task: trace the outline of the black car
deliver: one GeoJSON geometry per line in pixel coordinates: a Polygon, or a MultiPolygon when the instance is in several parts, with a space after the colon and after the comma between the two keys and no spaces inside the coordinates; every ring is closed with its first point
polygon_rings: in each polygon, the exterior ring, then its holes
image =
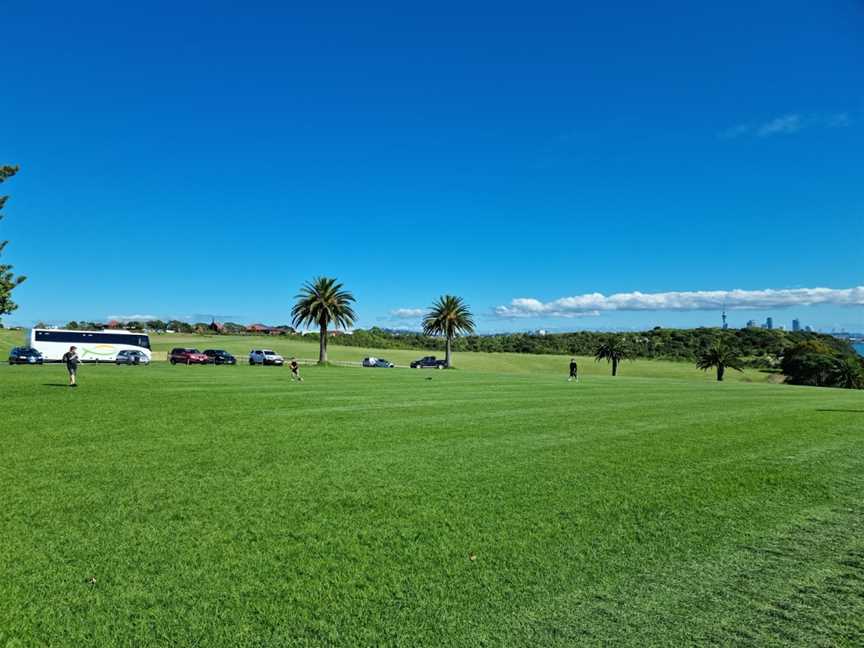
{"type": "Polygon", "coordinates": [[[10,365],[17,364],[43,364],[43,356],[39,351],[30,347],[15,347],[10,350],[8,361],[10,365]]]}
{"type": "Polygon", "coordinates": [[[237,362],[235,357],[226,351],[222,350],[207,349],[202,352],[210,359],[210,363],[215,364],[220,364],[235,365],[237,362]]]}
{"type": "Polygon", "coordinates": [[[426,356],[410,363],[410,368],[420,368],[418,369],[427,368],[442,369],[446,364],[445,360],[440,360],[433,356],[426,356]]]}

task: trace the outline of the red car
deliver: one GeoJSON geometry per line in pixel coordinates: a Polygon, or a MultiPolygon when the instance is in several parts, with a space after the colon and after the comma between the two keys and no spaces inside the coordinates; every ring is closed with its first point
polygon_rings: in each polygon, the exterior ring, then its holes
{"type": "Polygon", "coordinates": [[[188,348],[173,348],[169,355],[169,362],[173,365],[178,363],[190,365],[191,364],[207,364],[210,362],[210,358],[196,349],[188,348]]]}

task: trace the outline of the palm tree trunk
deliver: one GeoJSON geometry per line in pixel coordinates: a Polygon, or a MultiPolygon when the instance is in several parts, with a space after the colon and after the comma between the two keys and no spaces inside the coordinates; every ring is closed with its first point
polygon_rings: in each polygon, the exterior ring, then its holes
{"type": "Polygon", "coordinates": [[[617,375],[618,361],[617,359],[613,358],[612,361],[612,375],[613,377],[617,375]]]}
{"type": "Polygon", "coordinates": [[[451,368],[451,337],[448,335],[446,338],[446,346],[445,365],[447,369],[451,368]]]}
{"type": "Polygon", "coordinates": [[[723,381],[724,373],[725,369],[724,365],[718,363],[717,368],[717,380],[719,381],[723,381]]]}
{"type": "Polygon", "coordinates": [[[322,323],[320,327],[319,356],[319,364],[327,364],[327,327],[326,323],[322,323]]]}

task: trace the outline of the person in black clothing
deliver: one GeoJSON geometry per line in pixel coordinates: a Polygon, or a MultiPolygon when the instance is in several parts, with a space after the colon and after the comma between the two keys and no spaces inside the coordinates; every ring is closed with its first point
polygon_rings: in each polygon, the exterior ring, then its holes
{"type": "Polygon", "coordinates": [[[81,363],[75,346],[71,346],[68,352],[63,355],[62,360],[66,365],[69,376],[69,387],[77,387],[76,377],[78,365],[81,363]]]}
{"type": "Polygon", "coordinates": [[[569,367],[569,373],[568,382],[574,380],[578,383],[578,366],[575,358],[571,358],[571,361],[569,367]]]}
{"type": "Polygon", "coordinates": [[[292,359],[289,365],[291,370],[291,375],[292,381],[296,380],[303,383],[303,380],[299,373],[299,364],[296,359],[297,358],[292,358],[292,359]]]}

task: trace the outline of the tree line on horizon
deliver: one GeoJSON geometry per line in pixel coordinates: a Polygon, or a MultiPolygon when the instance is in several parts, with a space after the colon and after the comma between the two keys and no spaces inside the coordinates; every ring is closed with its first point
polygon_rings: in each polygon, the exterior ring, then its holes
{"type": "MultiPolygon", "coordinates": [[[[623,361],[635,359],[649,359],[693,362],[702,370],[715,369],[717,380],[722,382],[728,369],[742,371],[746,367],[781,372],[790,384],[864,389],[864,359],[858,355],[848,340],[817,332],[772,330],[751,328],[735,329],[706,328],[678,329],[656,327],[647,331],[619,333],[587,331],[543,335],[524,333],[513,333],[484,336],[470,335],[457,337],[452,345],[455,351],[546,354],[594,357],[598,361],[606,360],[611,366],[612,374],[616,376],[623,361]]],[[[370,348],[442,349],[444,342],[418,332],[394,332],[375,327],[367,330],[355,330],[353,335],[334,339],[334,344],[370,348]]]]}

